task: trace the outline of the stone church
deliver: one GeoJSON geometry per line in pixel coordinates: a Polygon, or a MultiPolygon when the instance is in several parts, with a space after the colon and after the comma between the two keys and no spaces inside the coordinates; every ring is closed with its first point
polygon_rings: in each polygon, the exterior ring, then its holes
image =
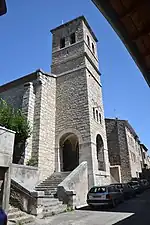
{"type": "Polygon", "coordinates": [[[73,171],[82,161],[87,161],[88,165],[88,177],[90,185],[106,184],[110,182],[110,173],[107,144],[105,124],[102,94],[102,84],[101,86],[97,49],[97,39],[84,16],[82,16],[73,20],[51,30],[52,36],[52,59],[51,72],[48,73],[38,70],[28,75],[1,86],[0,89],[0,97],[4,99],[14,107],[22,109],[30,124],[32,131],[31,137],[27,140],[27,144],[25,148],[24,163],[25,165],[30,159],[35,160],[40,174],[40,180],[44,179],[57,171],[73,171]]]}

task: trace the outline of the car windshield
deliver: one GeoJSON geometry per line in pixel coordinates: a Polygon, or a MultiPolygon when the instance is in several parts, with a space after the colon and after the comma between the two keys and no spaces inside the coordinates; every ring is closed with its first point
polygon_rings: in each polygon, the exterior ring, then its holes
{"type": "Polygon", "coordinates": [[[120,189],[122,188],[122,184],[116,184],[115,186],[120,189]]]}
{"type": "Polygon", "coordinates": [[[91,193],[102,193],[106,192],[106,187],[95,187],[91,188],[92,189],[88,192],[91,193]]]}

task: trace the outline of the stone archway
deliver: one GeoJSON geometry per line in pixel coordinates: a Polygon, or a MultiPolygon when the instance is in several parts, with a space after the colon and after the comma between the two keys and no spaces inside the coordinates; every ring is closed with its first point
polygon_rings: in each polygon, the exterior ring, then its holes
{"type": "Polygon", "coordinates": [[[96,137],[96,147],[97,153],[98,167],[99,170],[105,171],[105,166],[104,151],[104,144],[102,138],[100,134],[99,133],[96,137]]]}
{"type": "Polygon", "coordinates": [[[61,139],[60,140],[60,165],[61,171],[73,171],[79,164],[79,143],[78,139],[76,135],[72,133],[67,134],[63,135],[61,139]]]}

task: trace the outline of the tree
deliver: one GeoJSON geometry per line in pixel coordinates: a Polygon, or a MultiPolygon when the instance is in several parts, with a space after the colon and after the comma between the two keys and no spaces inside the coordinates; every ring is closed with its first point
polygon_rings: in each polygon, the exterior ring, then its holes
{"type": "Polygon", "coordinates": [[[12,130],[16,132],[15,137],[14,149],[13,160],[14,163],[23,163],[24,159],[25,144],[28,137],[29,138],[31,134],[31,131],[29,123],[24,115],[20,109],[15,109],[2,99],[0,99],[0,126],[2,126],[8,129],[12,130]]]}

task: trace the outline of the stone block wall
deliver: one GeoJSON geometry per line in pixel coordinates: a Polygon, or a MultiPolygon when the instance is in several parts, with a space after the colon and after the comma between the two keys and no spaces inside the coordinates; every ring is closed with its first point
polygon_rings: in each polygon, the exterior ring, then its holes
{"type": "Polygon", "coordinates": [[[91,180],[89,183],[96,184],[97,180],[109,180],[109,168],[108,151],[107,146],[105,125],[102,95],[98,67],[98,63],[96,41],[97,41],[91,29],[83,17],[61,26],[53,30],[52,29],[53,39],[52,68],[52,72],[57,75],[56,82],[56,152],[58,152],[59,144],[58,138],[63,131],[70,129],[76,130],[80,135],[82,139],[82,143],[79,143],[79,161],[81,162],[85,160],[88,162],[88,173],[91,180]],[[106,171],[99,172],[98,168],[96,146],[96,137],[99,132],[104,142],[104,155],[106,171]],[[98,107],[101,118],[101,124],[93,119],[93,107],[98,107]],[[74,44],[70,44],[70,35],[74,32],[77,40],[74,44]],[[65,47],[60,49],[60,40],[63,36],[65,39],[65,47]],[[92,46],[92,45],[94,46],[94,51],[92,46]]]}
{"type": "Polygon", "coordinates": [[[139,173],[143,172],[142,171],[142,157],[141,152],[139,146],[140,146],[138,142],[138,140],[136,140],[134,136],[126,126],[125,130],[127,139],[128,150],[129,152],[129,157],[131,169],[131,176],[134,177],[139,177],[139,173]]]}
{"type": "Polygon", "coordinates": [[[37,125],[39,129],[36,131],[35,129],[35,133],[38,132],[38,136],[37,141],[34,146],[34,150],[36,151],[36,144],[37,142],[38,156],[38,167],[40,174],[40,179],[42,179],[49,176],[54,172],[55,168],[55,126],[56,104],[56,81],[55,77],[43,75],[40,75],[39,78],[40,84],[38,88],[38,97],[40,97],[36,100],[35,107],[39,108],[39,110],[35,116],[36,120],[36,121],[33,122],[38,123],[37,125]]]}
{"type": "Polygon", "coordinates": [[[103,100],[102,93],[102,89],[100,79],[100,73],[98,69],[98,61],[97,50],[96,41],[95,39],[89,30],[86,24],[83,21],[84,36],[85,42],[84,46],[84,50],[86,53],[85,58],[86,72],[87,80],[88,100],[89,112],[90,124],[91,146],[94,176],[95,182],[95,184],[100,185],[106,184],[110,183],[110,171],[109,167],[108,150],[107,145],[106,132],[104,114],[103,100]],[[100,171],[98,168],[97,152],[96,145],[96,138],[98,134],[101,136],[103,142],[104,148],[104,167],[105,167],[104,171],[100,171]],[[87,36],[89,37],[89,43],[90,41],[89,45],[87,41],[87,36]],[[93,111],[94,109],[95,111],[95,116],[94,118],[93,111]],[[94,45],[94,50],[93,52],[92,45],[94,45]],[[98,117],[97,119],[96,110],[98,113],[98,117]]]}
{"type": "Polygon", "coordinates": [[[2,90],[1,89],[0,87],[0,98],[4,99],[7,103],[11,105],[15,108],[18,109],[18,108],[20,109],[22,108],[22,104],[24,92],[24,85],[22,84],[15,86],[5,90],[6,89],[2,90]]]}
{"type": "Polygon", "coordinates": [[[26,164],[28,161],[32,156],[32,148],[33,134],[33,130],[34,116],[35,100],[35,92],[33,82],[28,82],[24,84],[24,92],[22,102],[22,110],[24,114],[29,122],[31,130],[31,135],[26,142],[25,154],[25,158],[24,163],[26,164]]]}
{"type": "Polygon", "coordinates": [[[0,173],[5,177],[0,177],[3,181],[3,188],[2,193],[1,191],[2,196],[0,196],[0,203],[2,207],[6,212],[8,211],[9,201],[10,192],[11,174],[11,169],[13,152],[14,142],[15,132],[14,132],[3,127],[0,127],[0,173]]]}
{"type": "Polygon", "coordinates": [[[110,174],[109,165],[108,152],[106,134],[105,124],[104,113],[103,105],[102,94],[100,83],[99,83],[95,80],[93,76],[95,72],[94,67],[91,73],[87,70],[88,90],[88,99],[89,105],[90,125],[91,139],[92,153],[93,167],[95,179],[95,184],[100,185],[104,184],[108,184],[110,181],[110,174]],[[98,170],[97,150],[96,147],[96,138],[99,133],[102,138],[104,146],[104,164],[105,170],[103,171],[98,170]],[[95,110],[95,117],[94,119],[93,111],[93,107],[95,110]],[[96,111],[98,111],[98,122],[97,120],[96,111]]]}
{"type": "Polygon", "coordinates": [[[111,166],[119,165],[120,166],[120,170],[121,180],[123,182],[129,181],[130,180],[132,176],[131,171],[132,170],[130,162],[128,145],[127,141],[126,130],[126,122],[125,120],[111,119],[105,119],[106,123],[107,138],[109,153],[109,157],[111,166]]]}
{"type": "Polygon", "coordinates": [[[9,84],[2,86],[0,90],[0,97],[4,98],[7,102],[13,106],[13,107],[22,109],[30,124],[31,130],[31,137],[27,140],[25,152],[25,164],[32,158],[39,170],[40,178],[41,179],[51,175],[54,171],[55,167],[55,122],[56,100],[56,80],[55,76],[49,75],[44,73],[40,71],[36,71],[36,72],[32,74],[15,81],[9,84]]]}
{"type": "Polygon", "coordinates": [[[131,178],[131,167],[129,157],[129,152],[127,144],[127,139],[125,129],[125,121],[118,120],[117,127],[118,125],[118,137],[120,149],[120,153],[121,169],[121,176],[122,182],[126,182],[130,180],[131,178]]]}
{"type": "Polygon", "coordinates": [[[34,190],[35,187],[38,183],[39,185],[39,172],[37,167],[28,166],[24,165],[12,164],[11,173],[11,178],[15,181],[21,185],[25,188],[29,189],[30,191],[34,190]]]}
{"type": "Polygon", "coordinates": [[[108,145],[109,157],[110,164],[111,166],[115,165],[119,165],[121,164],[120,157],[120,151],[118,137],[118,131],[117,120],[105,119],[106,130],[107,134],[107,141],[108,145]]]}

